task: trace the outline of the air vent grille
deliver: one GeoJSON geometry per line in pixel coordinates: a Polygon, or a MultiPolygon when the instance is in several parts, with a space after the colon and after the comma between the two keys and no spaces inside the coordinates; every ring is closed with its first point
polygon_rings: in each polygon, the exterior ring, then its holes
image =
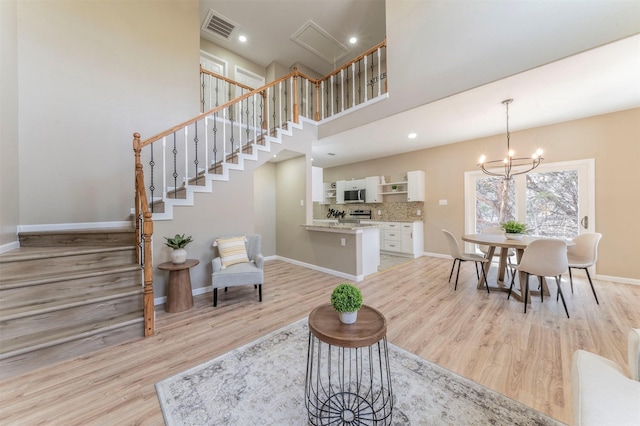
{"type": "Polygon", "coordinates": [[[211,9],[207,15],[206,19],[205,19],[201,28],[208,33],[228,40],[239,27],[239,25],[226,17],[211,9]]]}

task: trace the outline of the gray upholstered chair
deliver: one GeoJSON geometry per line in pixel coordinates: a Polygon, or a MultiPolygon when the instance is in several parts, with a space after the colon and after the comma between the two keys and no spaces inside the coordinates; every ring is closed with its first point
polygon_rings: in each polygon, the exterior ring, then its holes
{"type": "Polygon", "coordinates": [[[244,244],[246,251],[246,261],[244,261],[225,266],[225,260],[220,255],[220,250],[218,246],[218,240],[231,238],[233,237],[220,237],[215,240],[213,245],[217,250],[217,255],[212,261],[212,267],[213,307],[217,306],[217,289],[224,288],[226,293],[228,287],[247,285],[252,285],[258,289],[259,297],[259,301],[262,302],[262,293],[264,256],[261,253],[261,236],[257,234],[252,235],[246,235],[246,240],[244,244]]]}

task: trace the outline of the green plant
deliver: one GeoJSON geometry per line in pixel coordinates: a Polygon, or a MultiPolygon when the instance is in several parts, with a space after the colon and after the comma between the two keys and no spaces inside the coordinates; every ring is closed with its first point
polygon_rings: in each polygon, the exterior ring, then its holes
{"type": "Polygon", "coordinates": [[[501,225],[503,229],[504,229],[506,233],[519,234],[523,233],[526,229],[526,225],[522,223],[518,222],[514,220],[510,220],[510,221],[505,222],[501,225]]]}
{"type": "Polygon", "coordinates": [[[334,309],[339,312],[355,312],[361,308],[363,300],[361,291],[355,286],[349,283],[342,283],[337,286],[334,289],[331,296],[331,303],[334,309]]]}
{"type": "Polygon", "coordinates": [[[187,237],[185,238],[184,234],[181,235],[177,234],[172,238],[164,237],[166,241],[165,244],[166,245],[171,248],[176,249],[181,249],[183,248],[192,241],[192,236],[187,237]]]}
{"type": "Polygon", "coordinates": [[[397,189],[397,185],[393,185],[391,186],[392,190],[396,190],[397,189]]]}

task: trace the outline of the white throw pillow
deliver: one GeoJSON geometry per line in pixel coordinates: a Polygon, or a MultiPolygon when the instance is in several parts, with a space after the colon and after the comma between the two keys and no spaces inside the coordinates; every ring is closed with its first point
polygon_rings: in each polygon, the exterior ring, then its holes
{"type": "Polygon", "coordinates": [[[244,236],[224,239],[217,239],[216,241],[221,259],[222,267],[223,269],[234,264],[241,263],[249,261],[246,250],[246,237],[244,236]]]}

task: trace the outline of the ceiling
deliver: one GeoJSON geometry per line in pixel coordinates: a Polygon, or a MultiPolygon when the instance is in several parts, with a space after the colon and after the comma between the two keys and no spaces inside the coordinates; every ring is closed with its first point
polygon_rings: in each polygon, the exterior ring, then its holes
{"type": "Polygon", "coordinates": [[[514,98],[510,108],[510,130],[514,131],[633,108],[640,107],[640,1],[617,2],[613,0],[587,3],[561,0],[552,3],[535,0],[517,2],[497,0],[491,2],[391,0],[339,0],[200,0],[201,24],[211,8],[240,25],[239,31],[249,37],[246,44],[200,33],[203,37],[266,68],[274,60],[287,67],[299,62],[323,75],[387,37],[389,99],[319,127],[319,141],[313,147],[314,166],[331,167],[451,143],[505,133],[505,111],[501,100],[514,98]],[[333,64],[291,40],[291,36],[310,20],[343,46],[349,46],[347,39],[354,35],[360,40],[343,59],[333,64]],[[410,141],[406,135],[414,131],[418,136],[410,141]],[[366,150],[361,142],[367,140],[366,150]]]}

